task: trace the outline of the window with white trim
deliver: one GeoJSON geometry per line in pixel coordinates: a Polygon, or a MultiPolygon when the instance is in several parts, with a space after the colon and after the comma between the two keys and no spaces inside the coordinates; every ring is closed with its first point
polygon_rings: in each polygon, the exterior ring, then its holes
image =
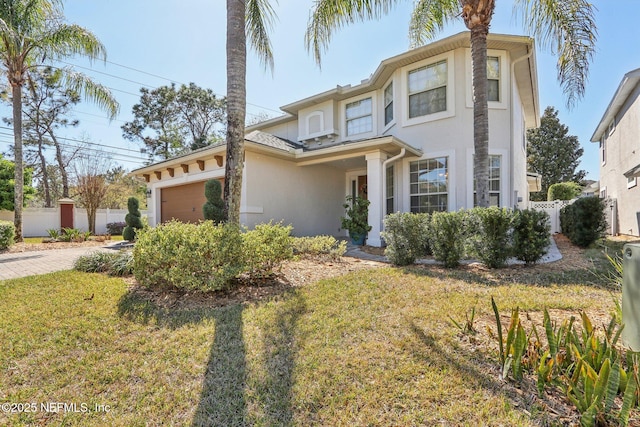
{"type": "MultiPolygon", "coordinates": [[[[500,181],[501,173],[501,155],[489,155],[489,198],[490,206],[500,206],[500,189],[501,179],[500,181]]],[[[475,172],[474,174],[474,206],[477,206],[477,198],[476,189],[475,172]]]]}
{"type": "Polygon", "coordinates": [[[448,210],[448,157],[437,157],[439,158],[424,159],[410,163],[410,211],[416,213],[429,213],[448,210]]]}
{"type": "Polygon", "coordinates": [[[394,166],[392,165],[387,168],[386,173],[386,214],[388,215],[394,213],[394,166]]]}
{"type": "Polygon", "coordinates": [[[627,178],[627,188],[629,189],[637,186],[637,177],[633,176],[627,178]]]}
{"type": "Polygon", "coordinates": [[[393,104],[393,81],[384,89],[384,122],[385,126],[392,122],[394,117],[393,104]]]}
{"type": "Polygon", "coordinates": [[[443,60],[408,72],[408,79],[409,119],[440,112],[447,110],[447,80],[448,76],[447,61],[443,60]]]}
{"type": "Polygon", "coordinates": [[[606,164],[606,140],[605,136],[602,136],[600,142],[601,162],[602,166],[606,164]]]}
{"type": "Polygon", "coordinates": [[[488,101],[499,102],[500,100],[500,57],[487,57],[487,74],[488,84],[487,99],[488,101]]]}
{"type": "Polygon", "coordinates": [[[345,110],[347,135],[353,135],[369,132],[373,131],[372,105],[372,98],[369,97],[353,102],[347,104],[345,110]]]}

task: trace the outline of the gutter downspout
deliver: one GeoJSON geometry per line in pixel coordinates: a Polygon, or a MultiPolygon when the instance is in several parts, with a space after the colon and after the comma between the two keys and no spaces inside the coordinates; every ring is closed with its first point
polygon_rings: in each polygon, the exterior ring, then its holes
{"type": "MultiPolygon", "coordinates": [[[[512,205],[516,207],[518,203],[517,196],[515,196],[514,183],[514,158],[515,144],[513,131],[514,129],[514,104],[514,98],[513,93],[515,82],[515,65],[518,63],[531,57],[534,51],[527,46],[527,54],[516,59],[511,64],[511,73],[510,101],[509,111],[510,111],[510,124],[511,133],[510,137],[512,142],[510,151],[510,165],[511,173],[509,173],[510,179],[511,195],[509,196],[514,198],[512,205]]],[[[525,136],[525,169],[526,167],[526,134],[525,136]]],[[[529,204],[529,200],[525,200],[526,207],[528,208],[529,204]]],[[[525,128],[522,132],[526,132],[525,128]]]]}
{"type": "MultiPolygon", "coordinates": [[[[383,208],[383,212],[382,219],[386,214],[386,200],[387,196],[386,192],[387,192],[386,180],[387,166],[388,164],[397,160],[405,156],[406,152],[406,148],[402,147],[399,154],[384,161],[382,165],[382,201],[381,205],[383,208]]],[[[381,231],[384,227],[380,227],[381,231]]]]}

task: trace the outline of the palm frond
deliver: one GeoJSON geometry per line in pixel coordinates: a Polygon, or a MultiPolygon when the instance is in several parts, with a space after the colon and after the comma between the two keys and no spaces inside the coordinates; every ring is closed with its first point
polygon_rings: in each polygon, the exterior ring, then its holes
{"type": "Polygon", "coordinates": [[[566,103],[569,108],[573,107],[584,95],[588,79],[589,67],[594,55],[597,38],[597,28],[595,22],[595,6],[587,0],[517,0],[514,4],[514,14],[522,16],[523,23],[531,35],[535,37],[543,48],[550,48],[558,58],[557,66],[558,78],[566,98],[566,103]]]}
{"type": "Polygon", "coordinates": [[[415,3],[410,22],[409,38],[412,48],[424,45],[430,40],[436,37],[437,33],[441,31],[448,22],[459,16],[461,10],[459,0],[419,0],[415,3]]]}
{"type": "Polygon", "coordinates": [[[377,19],[386,14],[400,0],[315,0],[314,5],[311,11],[305,34],[305,44],[308,51],[312,51],[317,63],[320,67],[322,54],[327,48],[333,32],[353,22],[377,19]]]}
{"type": "Polygon", "coordinates": [[[95,35],[83,27],[73,24],[59,24],[36,41],[41,50],[50,54],[55,57],[63,58],[75,55],[80,55],[87,56],[90,60],[95,59],[106,60],[106,50],[104,46],[95,35]]]}
{"type": "Polygon", "coordinates": [[[269,33],[275,21],[276,17],[275,13],[269,1],[270,0],[247,0],[246,7],[246,30],[250,45],[257,53],[264,66],[273,72],[274,65],[272,48],[269,33]]]}
{"type": "Polygon", "coordinates": [[[95,103],[100,108],[106,111],[111,119],[115,118],[119,112],[119,104],[109,89],[102,85],[96,82],[86,75],[78,72],[73,71],[69,66],[62,69],[63,85],[86,99],[95,103]]]}

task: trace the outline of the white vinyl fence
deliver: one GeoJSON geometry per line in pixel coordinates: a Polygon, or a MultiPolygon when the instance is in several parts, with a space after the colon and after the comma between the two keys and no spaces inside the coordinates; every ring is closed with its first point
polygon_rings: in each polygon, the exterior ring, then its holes
{"type": "Polygon", "coordinates": [[[530,204],[530,208],[535,210],[539,210],[547,212],[550,218],[551,230],[552,234],[561,232],[560,221],[560,210],[564,207],[573,203],[576,199],[565,201],[558,200],[552,201],[543,201],[537,202],[533,201],[529,202],[530,204]]]}
{"type": "MultiPolygon", "coordinates": [[[[60,230],[60,208],[27,208],[23,210],[23,236],[28,237],[39,237],[48,235],[47,230],[50,229],[60,230]]],[[[106,224],[114,222],[124,222],[125,215],[129,212],[125,209],[121,210],[109,209],[98,209],[96,216],[96,234],[103,234],[107,232],[106,224]]],[[[86,209],[74,207],[74,228],[84,231],[89,231],[86,209]]],[[[6,211],[2,210],[0,213],[0,220],[14,221],[14,213],[11,211],[6,211]]],[[[147,211],[141,211],[143,217],[147,215],[147,211]]]]}

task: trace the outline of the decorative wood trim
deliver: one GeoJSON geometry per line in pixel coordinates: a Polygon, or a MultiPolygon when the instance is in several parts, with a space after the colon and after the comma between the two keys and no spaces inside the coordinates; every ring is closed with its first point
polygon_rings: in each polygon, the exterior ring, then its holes
{"type": "Polygon", "coordinates": [[[150,181],[150,175],[148,174],[143,174],[143,176],[146,182],[149,183],[150,181]]]}
{"type": "Polygon", "coordinates": [[[167,168],[167,170],[169,174],[170,177],[174,177],[174,168],[167,168]]]}
{"type": "Polygon", "coordinates": [[[197,160],[198,168],[199,166],[200,171],[204,171],[205,167],[205,161],[203,160],[197,160]]]}
{"type": "Polygon", "coordinates": [[[154,171],[154,173],[157,179],[160,180],[162,175],[162,172],[160,171],[154,171]]]}
{"type": "Polygon", "coordinates": [[[223,157],[220,155],[215,155],[214,158],[216,160],[218,167],[222,167],[223,165],[223,157]]]}
{"type": "Polygon", "coordinates": [[[189,171],[189,165],[187,164],[180,164],[181,167],[183,171],[183,173],[188,173],[189,171]]]}

